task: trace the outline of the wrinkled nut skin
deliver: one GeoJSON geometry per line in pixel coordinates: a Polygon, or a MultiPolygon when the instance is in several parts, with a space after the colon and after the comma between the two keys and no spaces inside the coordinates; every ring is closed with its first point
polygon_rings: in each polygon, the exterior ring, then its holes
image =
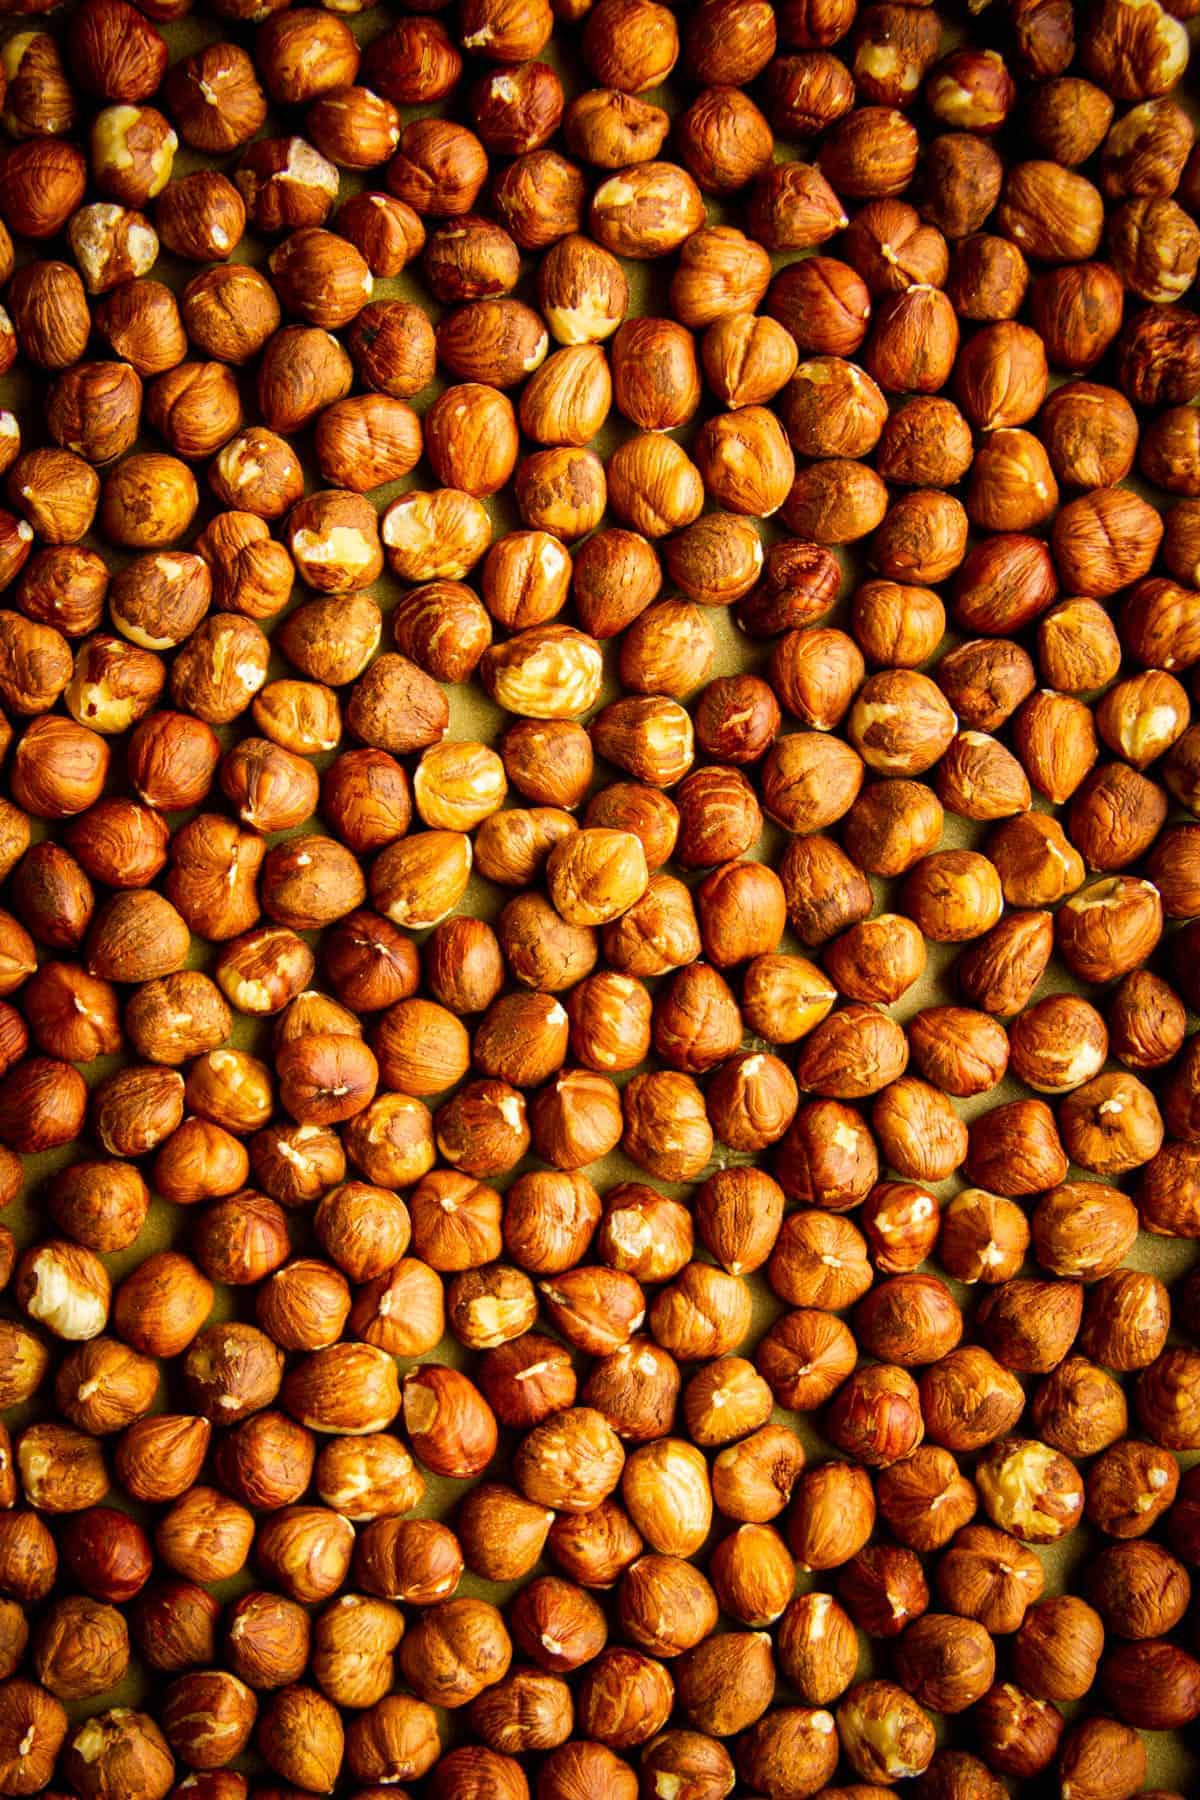
{"type": "Polygon", "coordinates": [[[1186,103],[1191,0],[1012,0],[988,10],[839,0],[466,0],[352,28],[351,11],[222,0],[179,55],[180,0],[83,0],[65,19],[32,0],[0,51],[0,366],[16,398],[0,416],[0,744],[10,776],[0,820],[0,1207],[36,1176],[46,1224],[0,1224],[0,1404],[18,1410],[0,1438],[0,1791],[130,1800],[425,1792],[440,1800],[876,1799],[899,1784],[925,1800],[1000,1800],[1004,1783],[1059,1786],[1064,1800],[1124,1800],[1146,1788],[1146,1732],[1184,1731],[1200,1714],[1191,1600],[1200,1506],[1200,1279],[1174,1272],[1200,1232],[1200,1055],[1187,1033],[1200,993],[1200,688],[1200,315],[1187,303],[1199,259],[1200,154],[1186,103]],[[163,1680],[139,1713],[111,1702],[133,1659],[163,1680]],[[1138,1264],[1141,1232],[1161,1238],[1171,1284],[1138,1264]]]}

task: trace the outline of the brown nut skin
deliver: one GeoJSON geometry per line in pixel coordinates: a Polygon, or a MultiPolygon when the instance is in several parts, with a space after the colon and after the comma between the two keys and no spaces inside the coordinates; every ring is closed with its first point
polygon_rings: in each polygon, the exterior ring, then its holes
{"type": "Polygon", "coordinates": [[[919,1561],[911,1551],[886,1544],[867,1545],[841,1568],[836,1580],[839,1596],[858,1627],[881,1637],[894,1637],[902,1631],[908,1620],[924,1613],[929,1605],[929,1592],[919,1561]]]}
{"type": "Polygon", "coordinates": [[[1062,1715],[1052,1702],[1037,1699],[1027,1694],[1013,1682],[996,1683],[982,1698],[972,1715],[972,1726],[979,1746],[989,1767],[1003,1774],[1025,1779],[1038,1775],[1052,1763],[1065,1724],[1062,1715]]]}
{"type": "Polygon", "coordinates": [[[83,1595],[67,1596],[53,1605],[39,1624],[33,1647],[34,1665],[39,1681],[60,1700],[88,1698],[114,1686],[122,1679],[129,1662],[129,1634],[124,1618],[116,1609],[83,1595]]]}
{"type": "Polygon", "coordinates": [[[937,1564],[936,1582],[939,1595],[948,1607],[983,1624],[994,1636],[1015,1632],[1031,1605],[1041,1596],[1044,1579],[1041,1565],[1036,1556],[1007,1533],[986,1525],[969,1525],[959,1532],[937,1564]]]}
{"type": "Polygon", "coordinates": [[[994,1678],[996,1663],[994,1644],[985,1629],[975,1621],[959,1619],[951,1614],[928,1613],[908,1626],[898,1646],[895,1667],[901,1683],[919,1703],[939,1711],[952,1713],[961,1711],[982,1697],[994,1678]]]}
{"type": "Polygon", "coordinates": [[[1063,1701],[1077,1698],[1091,1688],[1104,1644],[1104,1627],[1098,1614],[1085,1602],[1072,1595],[1038,1601],[1026,1614],[1013,1641],[1013,1670],[1024,1689],[1039,1698],[1063,1701]]]}
{"type": "Polygon", "coordinates": [[[1122,1722],[1140,1729],[1163,1730],[1178,1729],[1193,1719],[1200,1701],[1200,1664],[1186,1651],[1165,1639],[1144,1645],[1122,1644],[1107,1652],[1101,1665],[1099,1686],[1105,1698],[1122,1722]],[[1139,1667],[1142,1679],[1135,1686],[1134,1667],[1139,1667]],[[1148,1681],[1153,1683],[1152,1689],[1143,1685],[1148,1681]]]}
{"type": "Polygon", "coordinates": [[[851,1222],[832,1213],[816,1210],[793,1214],[786,1218],[767,1268],[770,1285],[781,1296],[797,1306],[815,1306],[824,1310],[839,1310],[859,1299],[872,1284],[865,1237],[851,1222]]]}
{"type": "Polygon", "coordinates": [[[914,1181],[883,1181],[876,1184],[867,1195],[861,1221],[870,1253],[878,1269],[886,1273],[907,1273],[915,1269],[930,1253],[936,1240],[938,1228],[938,1204],[927,1189],[914,1181]]]}
{"type": "Polygon", "coordinates": [[[1130,1727],[1109,1719],[1091,1718],[1080,1721],[1065,1734],[1058,1754],[1058,1768],[1064,1784],[1069,1784],[1070,1790],[1084,1796],[1122,1791],[1137,1792],[1146,1775],[1146,1748],[1138,1734],[1130,1727]]]}
{"type": "Polygon", "coordinates": [[[1066,1177],[1068,1163],[1050,1107],[1039,1101],[1019,1101],[1000,1106],[980,1116],[971,1127],[965,1171],[972,1182],[1009,1198],[1055,1186],[1066,1177]]]}
{"type": "Polygon", "coordinates": [[[952,1351],[925,1371],[920,1382],[922,1411],[931,1440],[953,1451],[983,1447],[1014,1426],[1025,1404],[1020,1383],[981,1346],[968,1345],[952,1351]]]}
{"type": "Polygon", "coordinates": [[[1082,1285],[1070,1281],[1040,1282],[1029,1280],[1014,1280],[990,1289],[980,1302],[978,1316],[984,1341],[1005,1367],[1024,1373],[1045,1373],[1059,1364],[1078,1331],[1084,1300],[1082,1285]]]}
{"type": "Polygon", "coordinates": [[[917,1386],[907,1372],[895,1365],[878,1364],[852,1374],[836,1395],[826,1417],[826,1432],[838,1448],[873,1467],[884,1467],[910,1454],[921,1441],[924,1431],[917,1386]]]}
{"type": "Polygon", "coordinates": [[[901,1462],[882,1472],[876,1485],[879,1508],[893,1533],[910,1549],[929,1551],[942,1549],[962,1526],[969,1522],[978,1506],[974,1486],[961,1474],[954,1456],[947,1450],[927,1443],[901,1462]]]}

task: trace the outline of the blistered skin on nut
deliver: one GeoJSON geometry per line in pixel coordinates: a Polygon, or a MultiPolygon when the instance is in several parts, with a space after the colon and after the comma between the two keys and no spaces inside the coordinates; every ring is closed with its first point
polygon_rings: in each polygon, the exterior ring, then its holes
{"type": "Polygon", "coordinates": [[[168,72],[182,0],[80,0],[68,21],[32,18],[3,45],[0,363],[18,399],[0,419],[0,699],[11,799],[0,803],[0,1207],[18,1199],[26,1156],[96,1140],[46,1185],[53,1238],[0,1224],[0,1402],[33,1410],[0,1458],[0,1787],[242,1800],[249,1735],[282,1793],[403,1788],[537,1800],[795,1796],[913,1782],[938,1800],[1055,1778],[1065,1794],[1144,1784],[1139,1730],[1186,1726],[1200,1707],[1200,1671],[1181,1638],[1200,1504],[1175,1455],[1200,1447],[1199,1284],[1139,1270],[1141,1230],[1185,1247],[1200,1234],[1200,1055],[1186,1041],[1200,923],[1200,729],[1189,725],[1200,642],[1200,317],[1191,307],[1200,160],[1178,83],[1197,0],[1010,0],[1001,37],[935,7],[768,0],[480,0],[399,18],[361,50],[344,12],[226,0],[168,72]],[[129,1616],[139,1663],[163,1673],[162,1726],[121,1706],[68,1724],[62,1708],[125,1679],[124,1597],[155,1572],[129,1616]],[[1041,1601],[1039,1546],[1064,1538],[1069,1595],[1041,1601]],[[936,1752],[930,1712],[967,1709],[971,1752],[936,1752]],[[1109,1541],[1094,1589],[1069,1536],[1082,1515],[1109,1541]],[[169,1251],[137,1248],[152,1190],[174,1213],[169,1251]],[[222,1635],[206,1586],[253,1568],[222,1635]],[[443,1753],[439,1706],[468,1706],[468,1742],[443,1753]],[[164,1509],[152,1548],[122,1510],[126,1497],[164,1509]],[[859,1632],[899,1638],[886,1672],[859,1658],[859,1632]],[[43,427],[30,420],[25,364],[48,374],[43,427]],[[476,1579],[517,1583],[500,1608],[457,1589],[476,1579]],[[830,1578],[794,1598],[795,1566],[830,1578]]]}

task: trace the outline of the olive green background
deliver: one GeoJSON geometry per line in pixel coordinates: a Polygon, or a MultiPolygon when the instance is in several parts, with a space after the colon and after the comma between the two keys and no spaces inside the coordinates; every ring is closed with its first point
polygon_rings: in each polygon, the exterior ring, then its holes
{"type": "MultiPolygon", "coordinates": [[[[22,1246],[54,1233],[39,1198],[46,1176],[86,1152],[77,1148],[27,1159],[28,1181],[24,1193],[3,1215],[22,1246]]],[[[190,1224],[186,1210],[156,1198],[136,1245],[104,1259],[115,1283],[151,1251],[171,1243],[186,1248],[190,1224]]],[[[1200,1793],[1200,1755],[1170,1734],[1145,1734],[1149,1757],[1148,1784],[1200,1793]]],[[[448,689],[451,737],[494,741],[509,718],[474,683],[448,689]]],[[[753,642],[737,630],[729,609],[711,608],[707,615],[718,640],[712,676],[762,668],[771,646],[753,642]]],[[[902,1020],[934,1001],[954,997],[951,968],[958,947],[930,943],[926,974],[892,1011],[902,1020]]],[[[252,47],[253,28],[207,16],[187,18],[165,28],[173,60],[207,42],[226,38],[252,47]]],[[[1059,1545],[1040,1548],[1049,1593],[1072,1587],[1074,1572],[1094,1550],[1096,1537],[1085,1525],[1059,1545]]],[[[42,392],[29,372],[18,367],[0,385],[0,402],[15,410],[25,429],[26,448],[40,441],[42,392]]],[[[633,313],[667,313],[666,290],[674,258],[655,264],[625,263],[633,313]]],[[[1172,1281],[1195,1260],[1193,1244],[1141,1236],[1128,1262],[1172,1281]]],[[[592,83],[574,53],[580,27],[559,28],[543,56],[562,73],[568,99],[592,83]]],[[[113,1704],[156,1704],[153,1687],[135,1661],[122,1685],[111,1693],[67,1708],[74,1718],[87,1716],[113,1704]]],[[[419,302],[435,319],[442,311],[424,288],[419,257],[398,281],[376,281],[375,299],[395,295],[419,302]]],[[[510,894],[475,875],[459,910],[485,918],[493,918],[510,894]]],[[[465,1484],[432,1477],[417,1513],[448,1516],[465,1490],[465,1484]]],[[[236,1017],[233,1042],[270,1060],[271,1020],[236,1017]]],[[[602,1193],[620,1181],[645,1178],[638,1168],[617,1152],[586,1171],[602,1193]]],[[[756,1309],[748,1347],[753,1346],[772,1319],[785,1309],[760,1277],[751,1277],[756,1309]]],[[[219,1288],[213,1318],[253,1318],[253,1289],[219,1288]]],[[[403,109],[404,122],[424,111],[452,111],[469,123],[468,92],[484,64],[470,64],[451,107],[403,109]]],[[[396,493],[436,484],[424,462],[406,479],[369,495],[381,512],[396,493]]],[[[956,1105],[967,1119],[1001,1101],[1026,1093],[1019,1083],[1007,1081],[991,1093],[956,1105]]],[[[814,1459],[830,1454],[809,1418],[776,1410],[775,1416],[796,1429],[814,1459]]],[[[379,7],[348,20],[364,44],[387,28],[396,15],[379,7]]],[[[199,268],[164,255],[151,273],[180,290],[199,268]]],[[[188,1410],[175,1365],[166,1368],[157,1404],[160,1409],[188,1410]]],[[[53,1410],[52,1373],[42,1398],[6,1416],[12,1430],[53,1410]]],[[[944,845],[979,844],[982,828],[947,814],[944,845]]],[[[843,598],[826,623],[843,624],[860,558],[843,552],[843,598]]],[[[181,147],[175,161],[176,176],[198,167],[236,167],[237,156],[215,161],[181,147]]],[[[234,252],[234,260],[263,264],[273,244],[250,232],[234,252]]],[[[503,494],[488,502],[497,535],[521,523],[509,498],[503,494]]],[[[303,130],[303,109],[270,114],[262,136],[303,130]]],[[[776,863],[787,834],[769,823],[753,855],[776,863]]],[[[606,457],[631,430],[615,413],[594,446],[606,457]]],[[[501,1601],[512,1591],[467,1575],[461,1589],[501,1601]]],[[[226,1600],[256,1584],[252,1567],[213,1591],[226,1600]]],[[[682,84],[647,96],[675,113],[687,102],[682,84]]],[[[371,180],[343,170],[341,199],[363,186],[384,186],[382,169],[371,180]]],[[[739,223],[737,197],[731,203],[708,205],[709,223],[739,223]]],[[[399,594],[400,586],[387,575],[371,590],[387,613],[399,594]]],[[[308,1247],[308,1216],[294,1212],[288,1215],[297,1254],[308,1247]]],[[[321,486],[307,432],[296,441],[312,488],[321,486]]],[[[618,694],[613,641],[605,646],[607,676],[601,704],[618,694]]],[[[1077,987],[1056,960],[1039,993],[1077,987]]],[[[467,1360],[458,1341],[448,1337],[430,1359],[462,1364],[467,1360]]],[[[534,256],[525,255],[517,295],[533,303],[534,256]]],[[[42,26],[61,37],[62,14],[43,20],[10,20],[12,30],[42,26]]],[[[215,952],[196,938],[190,965],[210,967],[215,952]]],[[[836,1571],[817,1577],[798,1575],[798,1589],[832,1586],[836,1571]]],[[[124,1059],[110,1059],[84,1070],[91,1086],[124,1059]]],[[[969,1725],[953,1722],[949,1741],[970,1748],[969,1725]]],[[[108,1503],[123,1505],[149,1524],[148,1510],[131,1504],[115,1489],[108,1503]]],[[[222,740],[229,743],[250,729],[248,715],[234,727],[221,729],[222,740]]],[[[423,412],[444,385],[439,379],[413,402],[423,412]]],[[[255,417],[252,371],[243,382],[248,420],[255,417]]],[[[860,1633],[860,1678],[871,1668],[871,1648],[860,1633]]],[[[801,144],[779,143],[778,160],[806,154],[801,144]]],[[[205,491],[196,529],[217,509],[205,491]]],[[[749,1160],[718,1146],[716,1165],[749,1160]]],[[[268,678],[295,672],[276,655],[268,678]]],[[[95,542],[115,568],[129,558],[95,542]]],[[[459,1734],[453,1715],[442,1715],[447,1741],[459,1734]]],[[[888,883],[873,883],[880,907],[888,905],[888,883]]],[[[767,542],[783,534],[770,522],[760,527],[767,542]]],[[[974,41],[996,41],[985,20],[974,41]]],[[[955,1179],[938,1188],[944,1199],[963,1184],[955,1179]]],[[[1049,1778],[1022,1791],[1057,1791],[1049,1778]]],[[[656,1182],[663,1190],[686,1198],[689,1189],[656,1182]]],[[[503,1433],[501,1456],[510,1452],[513,1434],[503,1433]]],[[[968,1291],[951,1282],[959,1301],[969,1300],[968,1291]]],[[[39,254],[66,254],[55,246],[40,246],[39,254]]],[[[123,782],[118,754],[112,786],[123,782]]],[[[614,777],[600,765],[596,785],[614,777]]],[[[332,754],[313,759],[320,768],[334,759],[332,754]]],[[[252,1755],[233,1766],[258,1767],[252,1755]]],[[[263,624],[270,633],[283,614],[263,624]]],[[[693,428],[672,434],[689,441],[693,428]]],[[[144,447],[161,447],[147,433],[144,447]]],[[[189,815],[177,815],[170,821],[175,828],[189,815]]],[[[306,597],[298,586],[292,604],[306,597]]],[[[783,947],[801,949],[789,936],[783,947]]],[[[0,1303],[12,1312],[10,1295],[0,1303]]]]}

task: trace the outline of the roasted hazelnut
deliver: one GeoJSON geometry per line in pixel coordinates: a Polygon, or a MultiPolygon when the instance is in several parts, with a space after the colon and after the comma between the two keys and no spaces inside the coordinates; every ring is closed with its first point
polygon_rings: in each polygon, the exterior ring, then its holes
{"type": "Polygon", "coordinates": [[[915,129],[902,113],[887,105],[861,107],[834,123],[822,143],[819,166],[839,194],[855,198],[890,197],[905,191],[913,177],[920,143],[915,129]]]}
{"type": "Polygon", "coordinates": [[[263,1707],[256,1730],[256,1744],[271,1769],[285,1781],[319,1792],[331,1793],[341,1767],[344,1753],[344,1733],[338,1709],[314,1689],[290,1684],[271,1697],[263,1707]]]}
{"type": "Polygon", "coordinates": [[[626,1183],[610,1190],[606,1196],[596,1246],[608,1265],[634,1275],[641,1281],[668,1279],[678,1273],[691,1258],[693,1243],[691,1216],[678,1204],[639,1183],[626,1183]]]}
{"type": "Polygon", "coordinates": [[[1053,1703],[1030,1696],[1014,1683],[996,1683],[983,1697],[973,1715],[973,1723],[979,1745],[990,1768],[1022,1778],[1035,1776],[1048,1767],[1054,1757],[1064,1726],[1063,1716],[1053,1703]]]}
{"type": "MultiPolygon", "coordinates": [[[[864,1199],[878,1179],[879,1163],[876,1145],[861,1115],[852,1107],[828,1099],[808,1102],[799,1108],[775,1158],[775,1171],[786,1194],[837,1213],[849,1211],[864,1199]]],[[[790,1219],[780,1233],[778,1260],[783,1271],[787,1269],[794,1236],[798,1247],[807,1248],[799,1221],[790,1219]]],[[[780,1273],[782,1281],[789,1281],[791,1273],[780,1273]]]]}
{"type": "Polygon", "coordinates": [[[936,1742],[931,1718],[918,1703],[902,1690],[885,1681],[873,1680],[854,1685],[837,1705],[837,1728],[843,1751],[856,1771],[869,1781],[879,1774],[888,1784],[908,1774],[921,1774],[932,1758],[936,1742]]]}
{"type": "Polygon", "coordinates": [[[241,366],[260,351],[280,324],[280,306],[266,277],[244,265],[215,266],[194,277],[181,296],[182,317],[188,336],[198,348],[216,359],[241,366]]]}
{"type": "Polygon", "coordinates": [[[129,1663],[129,1638],[124,1616],[113,1607],[79,1594],[57,1601],[40,1622],[33,1647],[34,1666],[39,1680],[58,1700],[87,1699],[119,1684],[129,1663]]]}
{"type": "Polygon", "coordinates": [[[10,231],[40,240],[57,235],[84,198],[87,174],[87,160],[77,147],[50,136],[34,135],[7,152],[4,165],[6,182],[4,220],[10,231]]]}
{"type": "Polygon", "coordinates": [[[960,318],[981,323],[992,323],[1013,318],[1021,309],[1029,283],[1029,269],[1021,250],[1007,239],[978,232],[957,242],[954,249],[946,282],[946,290],[960,318]]]}
{"type": "Polygon", "coordinates": [[[780,1317],[761,1340],[756,1355],[756,1365],[779,1403],[797,1409],[811,1410],[829,1400],[850,1373],[854,1363],[853,1339],[845,1325],[825,1312],[800,1310],[780,1317]]]}
{"type": "Polygon", "coordinates": [[[683,1714],[695,1728],[714,1736],[730,1736],[754,1723],[765,1712],[773,1692],[775,1672],[770,1640],[766,1633],[732,1632],[709,1638],[686,1653],[672,1666],[677,1698],[683,1714]]]}
{"type": "Polygon", "coordinates": [[[897,1650],[896,1670],[901,1682],[919,1703],[942,1712],[960,1712],[979,1699],[991,1684],[995,1673],[995,1651],[991,1637],[976,1621],[958,1618],[952,1614],[927,1613],[907,1626],[897,1650]]]}
{"type": "Polygon", "coordinates": [[[1063,76],[1046,82],[1033,91],[1026,109],[1026,121],[1036,148],[1047,158],[1068,167],[1076,167],[1086,163],[1104,141],[1114,114],[1113,100],[1103,89],[1079,77],[1063,76]]]}
{"type": "Polygon", "coordinates": [[[1143,1729],[1178,1729],[1196,1716],[1198,1667],[1193,1657],[1166,1639],[1143,1645],[1118,1645],[1106,1654],[1101,1664],[1100,1688],[1108,1702],[1125,1723],[1143,1729]]]}

